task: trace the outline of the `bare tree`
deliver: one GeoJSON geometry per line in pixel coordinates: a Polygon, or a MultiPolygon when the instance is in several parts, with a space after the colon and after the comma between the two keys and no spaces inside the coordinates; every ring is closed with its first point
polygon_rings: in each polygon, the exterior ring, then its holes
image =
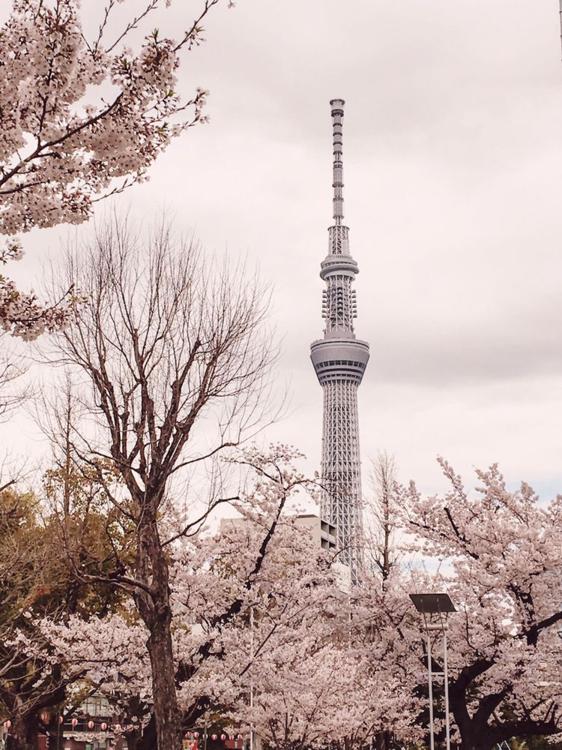
{"type": "Polygon", "coordinates": [[[244,267],[230,272],[226,263],[212,271],[194,242],[176,241],[165,223],[144,242],[130,230],[126,222],[115,217],[96,232],[95,239],[80,249],[70,250],[53,290],[74,282],[87,296],[72,326],[57,335],[55,361],[82,371],[86,381],[78,385],[81,408],[87,419],[72,427],[70,439],[75,456],[94,471],[108,498],[132,530],[135,552],[132,566],[115,551],[112,569],[108,573],[106,560],[75,566],[75,573],[82,581],[105,581],[131,592],[140,616],[149,631],[147,646],[151,660],[154,709],[158,747],[162,750],[180,750],[181,724],[177,701],[172,644],[167,546],[179,536],[191,533],[215,506],[229,498],[216,497],[201,511],[191,513],[182,528],[171,531],[165,515],[171,483],[180,470],[189,475],[197,465],[236,445],[263,424],[264,414],[260,399],[274,353],[264,328],[268,299],[254,278],[247,279],[244,267]],[[120,476],[118,486],[107,480],[107,465],[120,476]]]}
{"type": "Polygon", "coordinates": [[[394,456],[382,451],[372,463],[371,479],[373,491],[372,509],[373,527],[370,540],[368,540],[368,548],[372,564],[375,570],[381,577],[384,586],[389,577],[397,559],[396,552],[394,548],[394,532],[396,524],[394,499],[396,476],[396,468],[394,456]]]}
{"type": "MultiPolygon", "coordinates": [[[[0,333],[0,423],[8,421],[11,415],[29,398],[31,391],[29,384],[25,382],[26,363],[21,353],[20,342],[10,340],[7,334],[0,333]]],[[[17,485],[23,478],[27,471],[26,462],[10,454],[9,441],[5,441],[0,452],[0,493],[9,488],[17,485]]]]}
{"type": "MultiPolygon", "coordinates": [[[[24,370],[20,363],[11,358],[3,351],[0,357],[0,420],[4,420],[9,412],[23,399],[24,394],[13,391],[13,383],[22,375],[24,370]]],[[[0,341],[1,346],[6,342],[0,341]]]]}

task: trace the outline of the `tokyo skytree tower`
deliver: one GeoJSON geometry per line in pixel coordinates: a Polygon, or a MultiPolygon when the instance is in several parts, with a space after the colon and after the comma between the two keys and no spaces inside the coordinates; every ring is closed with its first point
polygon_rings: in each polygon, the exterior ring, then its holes
{"type": "Polygon", "coordinates": [[[333,127],[333,225],[329,227],[329,246],[327,255],[321,264],[320,275],[326,286],[323,291],[322,314],[325,321],[324,337],[311,345],[311,359],[319,381],[323,389],[323,429],[321,470],[323,491],[321,512],[323,519],[336,526],[337,542],[341,561],[350,566],[352,579],[356,581],[362,564],[362,503],[357,392],[369,359],[369,347],[367,342],[356,339],[353,322],[356,315],[356,297],[352,284],[359,269],[349,250],[349,228],[343,224],[343,182],[342,137],[344,99],[335,99],[330,102],[333,127]]]}

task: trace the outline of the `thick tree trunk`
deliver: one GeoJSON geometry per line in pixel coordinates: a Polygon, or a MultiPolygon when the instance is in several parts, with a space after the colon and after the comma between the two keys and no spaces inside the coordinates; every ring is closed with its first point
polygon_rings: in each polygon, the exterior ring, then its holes
{"type": "Polygon", "coordinates": [[[456,723],[461,737],[461,750],[491,750],[504,739],[509,739],[512,734],[503,735],[501,727],[493,727],[488,725],[489,716],[484,719],[481,717],[477,720],[470,716],[467,710],[465,701],[463,700],[461,706],[455,706],[458,712],[452,711],[456,723]]]}
{"type": "Polygon", "coordinates": [[[451,704],[451,711],[453,715],[461,737],[460,750],[492,750],[504,741],[509,741],[514,737],[522,738],[547,736],[558,734],[560,730],[558,722],[550,720],[538,720],[518,718],[498,724],[490,723],[492,716],[492,712],[482,711],[482,701],[479,710],[471,716],[466,708],[466,700],[457,693],[451,704]]]}
{"type": "Polygon", "coordinates": [[[177,699],[171,628],[172,618],[169,597],[169,572],[165,554],[162,548],[155,516],[158,501],[148,504],[149,511],[140,530],[137,553],[137,575],[149,586],[151,593],[140,591],[136,596],[139,612],[149,631],[147,646],[151,663],[152,688],[154,717],[156,726],[156,746],[158,750],[182,750],[181,719],[177,699]]]}
{"type": "Polygon", "coordinates": [[[36,746],[34,729],[30,722],[30,717],[16,717],[11,732],[13,736],[13,741],[11,747],[15,750],[35,750],[36,746]]]}
{"type": "Polygon", "coordinates": [[[461,750],[490,750],[494,747],[495,742],[490,733],[485,730],[480,724],[473,721],[466,710],[459,711],[460,717],[458,717],[453,708],[452,713],[460,733],[461,741],[461,750]]]}
{"type": "Polygon", "coordinates": [[[484,737],[477,736],[476,732],[465,732],[465,734],[461,736],[461,750],[491,750],[495,743],[489,741],[484,737]]]}
{"type": "Polygon", "coordinates": [[[392,741],[393,737],[391,731],[384,730],[377,733],[375,737],[375,746],[376,750],[391,750],[392,746],[392,741]]]}
{"type": "Polygon", "coordinates": [[[482,716],[478,722],[474,720],[474,716],[470,714],[468,710],[465,692],[470,682],[466,684],[459,684],[459,680],[453,681],[449,684],[449,700],[451,717],[457,726],[461,740],[461,750],[491,750],[495,743],[493,739],[481,724],[482,716]]]}
{"type": "Polygon", "coordinates": [[[147,644],[151,662],[154,709],[158,750],[181,750],[182,745],[181,736],[181,729],[175,684],[175,671],[170,630],[171,615],[169,611],[160,614],[153,627],[147,644]]]}

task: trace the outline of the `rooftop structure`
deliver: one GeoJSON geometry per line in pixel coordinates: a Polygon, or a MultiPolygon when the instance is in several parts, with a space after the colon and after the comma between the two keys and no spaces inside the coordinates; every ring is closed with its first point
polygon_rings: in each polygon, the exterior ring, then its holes
{"type": "MultiPolygon", "coordinates": [[[[292,524],[296,527],[309,533],[314,545],[328,551],[336,552],[337,542],[337,531],[334,526],[315,514],[306,513],[284,516],[283,520],[292,524]]],[[[349,591],[351,586],[351,572],[349,567],[339,556],[334,554],[334,558],[331,564],[331,568],[335,574],[337,586],[344,591],[349,591]]],[[[221,532],[230,529],[243,529],[248,527],[248,520],[242,517],[222,518],[220,524],[221,532]]]]}
{"type": "Polygon", "coordinates": [[[298,527],[307,529],[310,533],[315,544],[320,547],[328,550],[336,548],[337,542],[337,533],[335,527],[314,514],[300,514],[293,517],[294,523],[298,527]]]}

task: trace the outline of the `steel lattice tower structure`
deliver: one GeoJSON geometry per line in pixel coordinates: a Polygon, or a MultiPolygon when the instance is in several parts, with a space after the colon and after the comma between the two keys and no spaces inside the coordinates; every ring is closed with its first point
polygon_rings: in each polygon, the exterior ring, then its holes
{"type": "Polygon", "coordinates": [[[325,322],[324,337],[311,345],[311,359],[323,391],[323,429],[321,470],[323,491],[321,512],[324,519],[336,526],[338,547],[341,551],[341,560],[351,567],[352,580],[356,581],[362,564],[362,501],[357,394],[369,357],[369,347],[367,342],[356,339],[353,322],[356,315],[356,297],[352,284],[359,269],[349,250],[349,228],[343,224],[343,185],[342,136],[344,99],[335,99],[330,102],[333,128],[333,225],[329,227],[329,245],[327,257],[322,261],[320,275],[325,284],[323,292],[322,313],[325,322]]]}

